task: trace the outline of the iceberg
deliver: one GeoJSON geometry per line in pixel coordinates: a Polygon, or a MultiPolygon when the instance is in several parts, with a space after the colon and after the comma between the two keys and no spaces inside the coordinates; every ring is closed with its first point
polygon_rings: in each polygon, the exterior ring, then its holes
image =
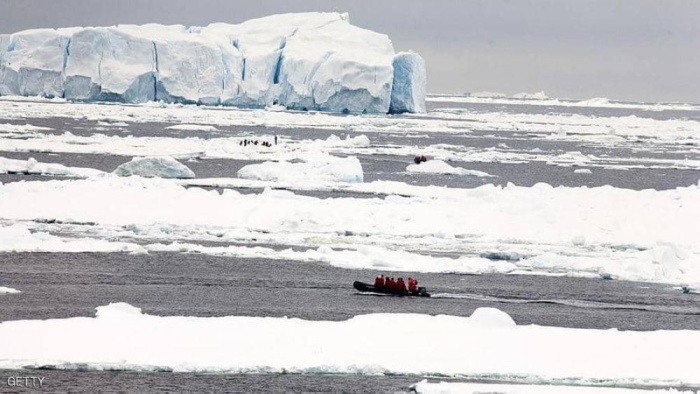
{"type": "Polygon", "coordinates": [[[426,112],[426,105],[425,100],[427,88],[426,71],[425,61],[421,56],[414,52],[402,52],[396,55],[393,60],[394,76],[394,85],[392,91],[390,113],[402,113],[409,112],[413,113],[426,112]]]}
{"type": "Polygon", "coordinates": [[[420,56],[412,52],[395,55],[391,40],[385,35],[351,25],[347,13],[300,13],[271,16],[252,20],[237,25],[217,23],[204,27],[168,26],[156,24],[28,30],[8,35],[0,35],[0,95],[59,97],[77,101],[105,101],[129,103],[161,102],[210,105],[227,105],[250,108],[277,106],[298,110],[315,110],[348,113],[384,113],[425,111],[425,64],[420,56]]]}
{"type": "Polygon", "coordinates": [[[187,167],[171,157],[164,156],[162,157],[156,157],[134,158],[130,161],[119,166],[115,169],[114,174],[121,176],[129,176],[136,175],[148,178],[156,177],[161,178],[170,178],[187,179],[194,178],[196,174],[187,167]]]}
{"type": "Polygon", "coordinates": [[[0,53],[4,52],[3,58],[0,62],[0,95],[44,96],[50,98],[63,96],[63,72],[65,64],[67,46],[69,39],[66,30],[62,32],[49,29],[36,29],[4,37],[0,43],[6,43],[0,53]]]}

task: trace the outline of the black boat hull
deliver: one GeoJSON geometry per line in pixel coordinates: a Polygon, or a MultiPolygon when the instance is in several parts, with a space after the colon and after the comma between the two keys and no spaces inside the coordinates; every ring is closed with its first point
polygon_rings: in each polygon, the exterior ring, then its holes
{"type": "Polygon", "coordinates": [[[367,292],[400,296],[426,297],[430,297],[430,294],[425,291],[427,290],[423,287],[419,287],[416,292],[402,291],[395,291],[387,289],[381,288],[377,288],[373,285],[365,283],[358,281],[353,282],[353,287],[357,290],[361,292],[367,292]]]}

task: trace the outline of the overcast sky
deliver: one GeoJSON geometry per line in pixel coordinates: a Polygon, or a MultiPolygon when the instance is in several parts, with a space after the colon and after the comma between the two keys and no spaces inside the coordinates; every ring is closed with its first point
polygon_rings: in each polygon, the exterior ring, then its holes
{"type": "Polygon", "coordinates": [[[550,96],[576,98],[606,97],[631,100],[700,102],[700,0],[336,0],[277,0],[0,0],[0,33],[9,33],[29,28],[154,22],[167,24],[204,25],[213,22],[237,23],[247,19],[277,13],[307,11],[348,11],[353,24],[390,35],[397,51],[411,49],[423,55],[428,65],[429,92],[451,93],[490,91],[508,93],[544,91],[550,96]]]}

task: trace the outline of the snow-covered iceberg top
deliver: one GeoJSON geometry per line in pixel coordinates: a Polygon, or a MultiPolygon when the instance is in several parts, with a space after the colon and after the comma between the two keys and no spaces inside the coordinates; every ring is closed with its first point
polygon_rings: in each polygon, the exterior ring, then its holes
{"type": "Polygon", "coordinates": [[[237,25],[217,23],[204,27],[167,26],[155,24],[27,30],[9,35],[0,35],[0,95],[60,97],[73,100],[138,103],[154,101],[249,107],[283,106],[292,109],[360,113],[388,113],[394,98],[398,111],[424,111],[425,87],[425,69],[423,60],[416,54],[395,56],[391,41],[387,36],[351,25],[347,13],[300,13],[271,16],[247,21],[237,25]],[[392,96],[393,86],[400,87],[392,96]]]}
{"type": "Polygon", "coordinates": [[[12,321],[0,323],[1,369],[43,366],[66,368],[193,371],[200,372],[254,373],[259,372],[394,374],[437,374],[471,377],[488,376],[493,380],[518,378],[531,382],[553,383],[565,380],[570,383],[595,382],[648,384],[652,382],[679,385],[700,385],[695,359],[700,350],[700,331],[682,330],[645,332],[560,328],[531,325],[519,326],[504,312],[491,308],[478,308],[470,318],[443,315],[397,314],[360,315],[344,321],[312,321],[290,318],[229,316],[225,317],[163,317],[145,314],[138,308],[122,302],[97,308],[96,317],[77,317],[66,319],[12,321]],[[373,353],[372,349],[385,348],[387,343],[392,344],[391,351],[373,353]],[[260,352],[272,346],[275,352],[260,352]]]}
{"type": "Polygon", "coordinates": [[[129,176],[136,175],[149,178],[155,177],[162,178],[170,178],[187,179],[196,177],[194,172],[187,167],[171,157],[165,156],[159,157],[152,157],[134,158],[129,162],[120,165],[115,169],[114,174],[121,176],[129,176]]]}

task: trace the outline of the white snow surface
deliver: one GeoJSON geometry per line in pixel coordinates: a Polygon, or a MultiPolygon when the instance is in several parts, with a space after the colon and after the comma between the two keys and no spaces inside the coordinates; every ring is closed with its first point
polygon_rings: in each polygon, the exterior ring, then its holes
{"type": "Polygon", "coordinates": [[[30,124],[26,124],[22,125],[20,124],[0,123],[0,133],[13,134],[17,134],[32,133],[40,131],[44,131],[51,130],[50,128],[44,127],[35,126],[30,124]]]}
{"type": "Polygon", "coordinates": [[[453,393],[466,394],[578,394],[659,394],[663,393],[676,394],[696,394],[696,391],[691,391],[679,390],[671,388],[667,389],[637,389],[613,387],[589,386],[581,386],[542,384],[512,384],[478,383],[447,382],[431,383],[426,379],[411,386],[411,390],[419,394],[449,394],[453,393]]]}
{"type": "Polygon", "coordinates": [[[103,174],[102,171],[90,168],[70,167],[59,164],[51,163],[42,163],[32,158],[25,160],[8,159],[0,156],[0,174],[15,173],[45,175],[75,177],[88,177],[103,174]]]}
{"type": "Polygon", "coordinates": [[[412,164],[407,166],[406,171],[416,173],[440,174],[457,175],[462,175],[482,177],[486,177],[491,176],[484,172],[474,170],[470,170],[459,167],[454,167],[442,160],[430,160],[419,164],[412,164]]]}
{"type": "Polygon", "coordinates": [[[117,175],[126,177],[136,175],[149,178],[155,177],[160,178],[171,178],[186,179],[195,177],[194,172],[187,167],[171,157],[165,156],[153,157],[134,158],[129,162],[119,165],[114,172],[117,175]]]}
{"type": "Polygon", "coordinates": [[[45,232],[33,232],[26,226],[22,224],[15,224],[10,226],[0,227],[0,252],[65,252],[69,253],[90,252],[106,253],[119,252],[145,253],[145,249],[138,245],[133,243],[114,242],[102,240],[75,238],[65,238],[52,235],[45,232]]]}
{"type": "Polygon", "coordinates": [[[700,384],[694,357],[700,350],[700,331],[683,330],[646,332],[580,329],[515,325],[505,313],[495,309],[479,309],[469,318],[442,315],[434,316],[414,314],[374,314],[357,316],[345,321],[310,321],[298,319],[232,316],[203,318],[174,316],[164,317],[144,314],[140,309],[125,303],[113,303],[97,308],[96,317],[79,317],[64,319],[11,321],[0,323],[1,369],[15,369],[48,365],[63,368],[117,369],[151,371],[251,373],[262,372],[383,374],[441,374],[451,376],[488,376],[493,379],[508,379],[516,376],[528,381],[546,383],[564,380],[575,383],[591,381],[617,383],[692,385],[700,384]],[[390,352],[372,352],[368,350],[385,347],[387,343],[395,344],[390,352]],[[260,352],[272,346],[274,352],[260,352]]]}
{"type": "Polygon", "coordinates": [[[110,232],[113,227],[135,226],[143,230],[129,235],[147,237],[156,229],[167,229],[164,240],[182,239],[188,244],[167,246],[170,251],[252,256],[323,262],[348,268],[471,273],[526,273],[597,277],[692,285],[700,284],[700,247],[695,231],[700,213],[700,185],[664,191],[615,189],[611,187],[587,188],[552,187],[545,184],[527,187],[485,185],[474,189],[420,188],[394,183],[355,184],[358,189],[410,191],[415,197],[387,196],[383,198],[319,198],[296,195],[292,192],[266,189],[262,194],[242,194],[228,189],[221,193],[196,188],[185,188],[170,180],[107,176],[81,180],[13,183],[0,185],[0,218],[9,221],[29,221],[55,219],[64,223],[96,223],[89,230],[110,232]],[[274,251],[265,249],[204,247],[191,243],[211,232],[240,240],[255,238],[271,244],[297,244],[317,249],[306,252],[274,251]],[[495,261],[480,255],[489,251],[523,257],[516,261],[495,261]],[[439,256],[440,251],[460,254],[458,258],[439,256]],[[416,253],[402,252],[409,248],[416,253]]]}
{"type": "Polygon", "coordinates": [[[257,180],[296,183],[335,182],[358,183],[363,182],[363,171],[360,161],[355,157],[340,158],[321,153],[305,155],[302,162],[289,162],[285,161],[275,162],[266,162],[258,164],[250,164],[243,167],[237,172],[238,178],[257,180]]]}
{"type": "MultiPolygon", "coordinates": [[[[63,97],[74,100],[140,103],[154,100],[179,103],[219,104],[262,108],[273,105],[282,105],[288,108],[358,113],[369,112],[388,113],[394,81],[394,49],[388,36],[350,25],[348,14],[311,12],[295,14],[275,15],[247,21],[237,25],[217,23],[204,27],[167,26],[155,24],[30,30],[0,36],[0,95],[63,97]]],[[[399,72],[399,87],[425,79],[425,68],[414,68],[408,73],[399,72]]],[[[419,95],[414,101],[424,100],[425,92],[413,89],[419,95]]]]}

